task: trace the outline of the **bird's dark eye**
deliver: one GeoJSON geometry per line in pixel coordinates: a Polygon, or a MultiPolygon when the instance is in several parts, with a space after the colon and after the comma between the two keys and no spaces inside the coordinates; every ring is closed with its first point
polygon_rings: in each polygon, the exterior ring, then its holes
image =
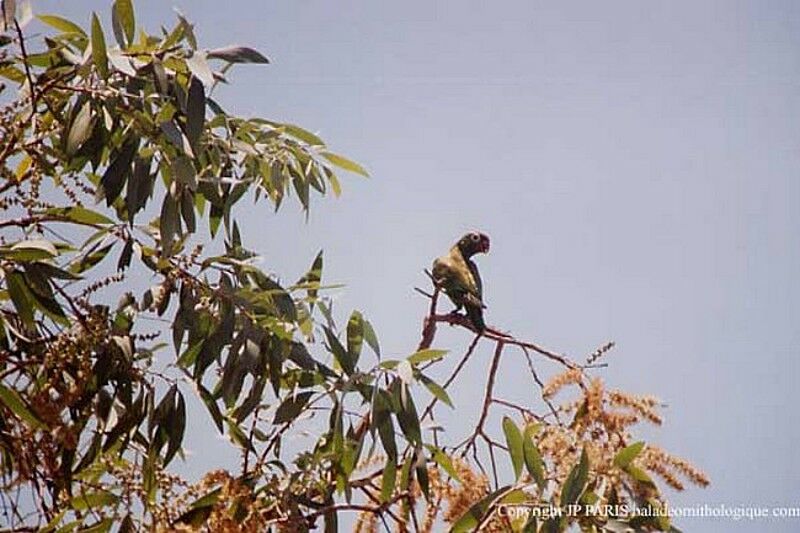
{"type": "Polygon", "coordinates": [[[470,239],[475,242],[481,241],[480,240],[480,236],[477,234],[474,233],[470,235],[470,239]]]}

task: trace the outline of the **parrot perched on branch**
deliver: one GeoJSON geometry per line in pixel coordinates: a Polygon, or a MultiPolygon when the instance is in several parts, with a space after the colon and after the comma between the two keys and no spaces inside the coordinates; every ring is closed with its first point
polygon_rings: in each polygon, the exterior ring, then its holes
{"type": "Polygon", "coordinates": [[[456,313],[464,306],[468,318],[478,332],[483,332],[486,328],[483,316],[484,309],[482,283],[477,266],[470,258],[477,253],[488,253],[490,246],[489,236],[479,232],[470,232],[463,236],[456,244],[452,246],[448,253],[436,259],[433,264],[432,274],[433,280],[437,287],[444,291],[456,306],[456,313]]]}

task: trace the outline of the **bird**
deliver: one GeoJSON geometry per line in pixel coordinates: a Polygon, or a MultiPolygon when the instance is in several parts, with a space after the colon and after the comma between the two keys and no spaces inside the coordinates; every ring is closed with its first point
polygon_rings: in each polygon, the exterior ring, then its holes
{"type": "Polygon", "coordinates": [[[490,239],[486,234],[476,231],[472,231],[461,237],[450,249],[447,253],[434,260],[432,270],[433,283],[446,294],[456,307],[454,312],[458,313],[464,307],[469,320],[478,332],[482,333],[486,328],[482,311],[486,307],[483,302],[483,284],[477,266],[471,258],[478,253],[488,253],[490,246],[490,239]]]}

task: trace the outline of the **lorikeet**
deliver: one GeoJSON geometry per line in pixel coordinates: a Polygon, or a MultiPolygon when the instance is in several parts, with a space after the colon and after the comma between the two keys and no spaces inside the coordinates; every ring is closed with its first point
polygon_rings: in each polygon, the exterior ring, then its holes
{"type": "Polygon", "coordinates": [[[482,281],[476,265],[470,258],[477,253],[488,253],[490,246],[490,241],[487,235],[477,232],[470,232],[463,236],[448,252],[434,261],[432,272],[434,283],[445,292],[456,306],[456,312],[464,307],[468,317],[478,332],[484,331],[486,327],[483,317],[483,300],[482,281]]]}

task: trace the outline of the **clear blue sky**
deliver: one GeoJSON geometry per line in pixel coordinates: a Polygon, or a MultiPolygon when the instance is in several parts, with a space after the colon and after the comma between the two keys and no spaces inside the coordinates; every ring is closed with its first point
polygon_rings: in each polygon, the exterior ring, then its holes
{"type": "MultiPolygon", "coordinates": [[[[386,350],[404,356],[416,346],[425,302],[411,288],[426,283],[422,270],[466,229],[479,228],[492,235],[492,253],[479,259],[486,286],[489,322],[580,358],[609,338],[619,342],[603,375],[610,386],[660,396],[668,404],[666,425],[644,435],[705,468],[713,485],[671,497],[674,504],[800,505],[800,465],[795,456],[800,437],[797,394],[800,300],[800,149],[800,3],[791,1],[551,2],[185,1],[175,3],[196,24],[201,46],[213,47],[234,43],[252,45],[273,58],[273,65],[237,68],[220,98],[233,111],[294,122],[320,133],[333,147],[365,164],[373,179],[345,178],[342,199],[317,201],[308,224],[293,206],[275,217],[266,209],[245,215],[244,237],[273,270],[292,280],[308,266],[319,248],[325,247],[328,280],[347,283],[336,303],[343,311],[358,307],[372,319],[386,350]],[[291,255],[280,254],[287,239],[293,243],[291,255]]],[[[682,521],[685,531],[798,531],[800,520],[751,523],[682,521]]],[[[478,411],[475,389],[483,384],[490,349],[485,345],[454,398],[467,415],[478,411]]],[[[89,9],[101,11],[107,22],[109,1],[40,2],[34,2],[36,12],[60,12],[87,22],[89,9]]],[[[151,28],[172,22],[171,2],[137,1],[138,15],[151,28]]],[[[515,394],[527,387],[521,359],[510,357],[500,377],[501,386],[515,394]]],[[[216,462],[226,447],[195,433],[189,445],[201,461],[216,462]]],[[[460,352],[468,340],[461,332],[445,332],[436,344],[460,352]]]]}

